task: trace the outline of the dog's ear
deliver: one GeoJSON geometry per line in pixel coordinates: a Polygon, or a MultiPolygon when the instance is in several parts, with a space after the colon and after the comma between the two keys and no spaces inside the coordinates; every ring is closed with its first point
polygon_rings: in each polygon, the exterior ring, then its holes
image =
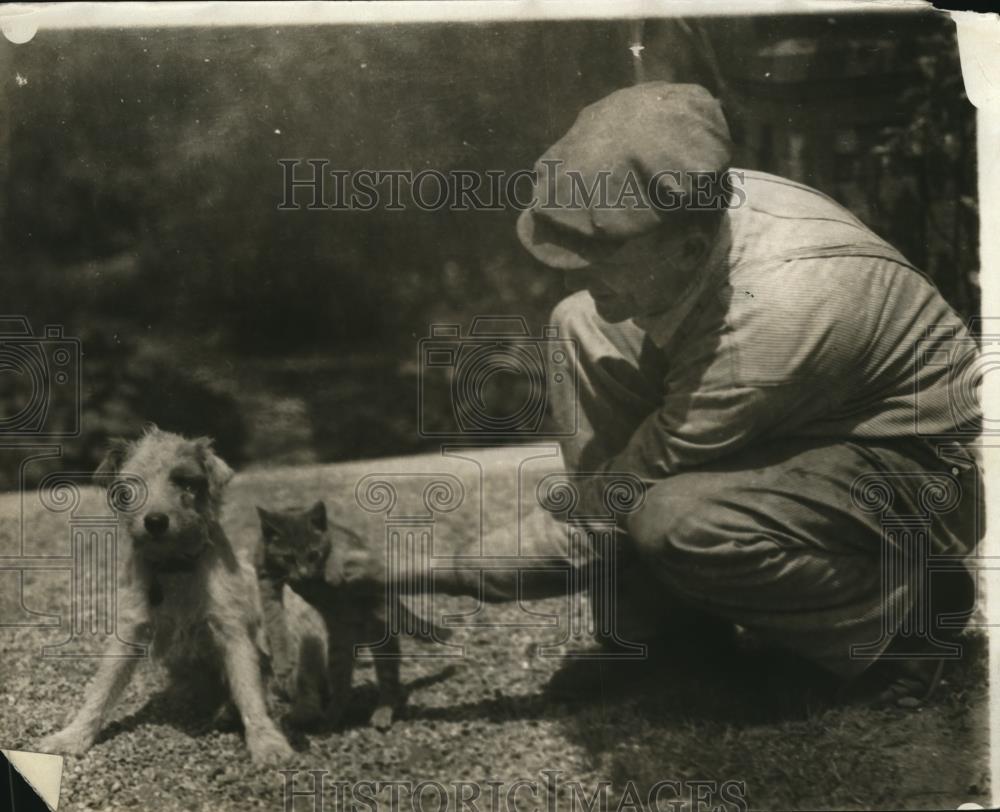
{"type": "Polygon", "coordinates": [[[211,439],[207,438],[200,438],[194,441],[198,455],[204,467],[209,483],[209,493],[213,500],[218,500],[221,496],[222,491],[235,474],[232,470],[214,451],[211,439]]]}
{"type": "Polygon", "coordinates": [[[107,478],[116,474],[120,471],[131,449],[131,443],[122,438],[113,438],[108,441],[108,446],[105,456],[93,473],[93,479],[97,484],[107,485],[107,478]]]}
{"type": "Polygon", "coordinates": [[[309,518],[314,527],[321,531],[327,530],[327,515],[325,506],[322,501],[317,501],[309,510],[309,518]]]}

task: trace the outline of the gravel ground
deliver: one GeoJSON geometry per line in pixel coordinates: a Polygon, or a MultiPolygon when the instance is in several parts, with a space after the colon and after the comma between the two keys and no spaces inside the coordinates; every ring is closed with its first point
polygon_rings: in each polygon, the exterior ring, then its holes
{"type": "MultiPolygon", "coordinates": [[[[501,782],[500,809],[548,808],[542,770],[559,771],[553,802],[569,810],[570,783],[578,781],[588,797],[605,785],[611,809],[635,787],[641,799],[655,781],[742,781],[752,809],[952,808],[969,800],[988,806],[985,641],[970,636],[966,657],[950,671],[942,694],[921,711],[877,711],[829,703],[829,684],[809,669],[777,657],[724,658],[719,654],[684,651],[645,666],[625,690],[609,685],[589,700],[563,704],[547,700],[542,690],[561,662],[532,655],[535,644],[553,641],[554,629],[515,627],[525,616],[514,606],[490,606],[476,619],[485,626],[457,630],[455,641],[466,645],[462,659],[406,659],[401,671],[412,692],[408,706],[389,733],[378,733],[364,724],[375,698],[370,660],[357,668],[353,721],[346,729],[294,737],[298,758],[288,769],[327,771],[326,809],[333,809],[336,782],[436,780],[450,789],[458,782],[474,782],[482,794],[470,808],[493,809],[489,781],[501,782]],[[506,796],[517,780],[535,781],[541,789],[535,798],[528,787],[506,796]]],[[[85,756],[65,760],[61,810],[282,810],[286,775],[251,765],[240,732],[214,729],[158,696],[163,677],[145,663],[96,744],[85,756]]],[[[506,516],[515,494],[511,451],[476,453],[476,464],[433,457],[241,472],[231,484],[224,523],[236,546],[247,551],[256,536],[253,504],[277,505],[325,498],[333,514],[381,544],[383,519],[361,512],[353,500],[357,479],[371,472],[451,471],[462,477],[469,506],[442,517],[435,529],[437,549],[446,549],[450,539],[490,526],[489,516],[506,516]]],[[[65,639],[65,630],[0,627],[0,747],[27,750],[77,707],[95,660],[42,658],[41,647],[65,639]]],[[[48,514],[30,493],[25,498],[25,549],[33,554],[66,554],[68,533],[65,515],[48,514]]],[[[25,575],[25,605],[35,612],[59,612],[68,599],[68,572],[52,571],[25,575]]],[[[0,555],[17,553],[19,495],[0,495],[0,555]]],[[[0,598],[0,622],[18,617],[16,580],[5,573],[0,598]]],[[[552,458],[525,465],[528,479],[552,471],[552,458]]],[[[421,795],[425,810],[440,807],[433,787],[421,795]]],[[[558,600],[533,604],[532,610],[558,612],[564,604],[558,600]]],[[[442,610],[469,610],[472,602],[447,600],[442,610]]],[[[391,808],[389,788],[381,788],[376,807],[391,808]]],[[[296,789],[306,789],[312,779],[306,772],[294,775],[296,789]]],[[[313,809],[314,797],[296,798],[294,809],[313,809]]],[[[89,488],[83,504],[99,504],[102,495],[89,488]]],[[[682,809],[667,803],[673,795],[663,793],[659,809],[682,809]]],[[[425,648],[407,640],[404,651],[427,653],[425,648]]],[[[403,790],[399,807],[410,809],[403,790]]]]}

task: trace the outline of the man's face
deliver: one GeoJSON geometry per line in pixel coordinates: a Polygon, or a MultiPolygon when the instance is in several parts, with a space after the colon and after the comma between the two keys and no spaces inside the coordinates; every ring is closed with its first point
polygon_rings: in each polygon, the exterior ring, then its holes
{"type": "Polygon", "coordinates": [[[587,289],[593,298],[598,314],[608,322],[620,322],[630,318],[652,315],[667,310],[691,282],[707,254],[708,242],[703,235],[696,233],[665,236],[661,231],[628,240],[617,252],[609,257],[584,269],[565,272],[565,284],[571,290],[587,289]]]}

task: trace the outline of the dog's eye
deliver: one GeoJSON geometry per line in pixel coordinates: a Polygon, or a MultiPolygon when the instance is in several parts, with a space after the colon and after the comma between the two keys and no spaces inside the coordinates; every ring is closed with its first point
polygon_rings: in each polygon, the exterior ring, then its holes
{"type": "Polygon", "coordinates": [[[197,477],[183,477],[176,480],[179,487],[185,491],[193,495],[198,495],[204,492],[207,483],[204,479],[197,477]]]}

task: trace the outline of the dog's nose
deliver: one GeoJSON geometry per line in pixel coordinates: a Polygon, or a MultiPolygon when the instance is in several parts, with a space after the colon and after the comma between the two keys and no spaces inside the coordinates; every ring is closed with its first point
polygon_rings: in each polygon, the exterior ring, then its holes
{"type": "Polygon", "coordinates": [[[146,530],[153,535],[159,535],[166,531],[169,525],[169,518],[165,513],[156,512],[145,515],[144,523],[146,530]]]}

